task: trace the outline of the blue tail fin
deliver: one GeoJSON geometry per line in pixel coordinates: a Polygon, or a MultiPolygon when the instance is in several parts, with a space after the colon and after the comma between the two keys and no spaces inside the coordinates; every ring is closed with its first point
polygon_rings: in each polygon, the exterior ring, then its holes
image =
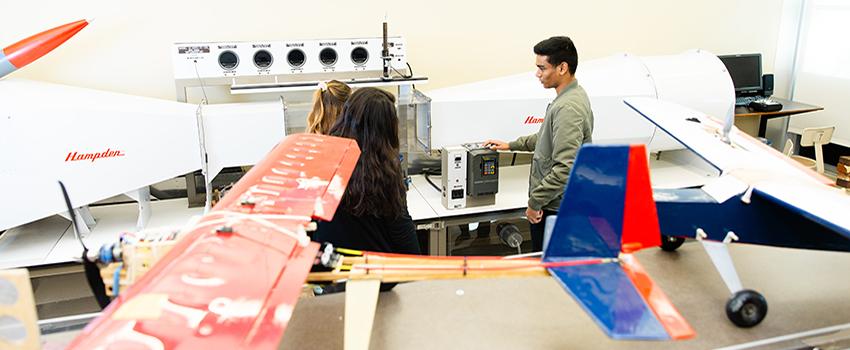
{"type": "Polygon", "coordinates": [[[693,331],[660,290],[654,284],[630,252],[638,249],[661,244],[656,210],[649,179],[647,156],[644,146],[609,146],[587,145],[581,148],[573,168],[556,221],[543,258],[549,265],[550,274],[572,295],[610,337],[617,339],[681,339],[693,336],[693,331]]]}

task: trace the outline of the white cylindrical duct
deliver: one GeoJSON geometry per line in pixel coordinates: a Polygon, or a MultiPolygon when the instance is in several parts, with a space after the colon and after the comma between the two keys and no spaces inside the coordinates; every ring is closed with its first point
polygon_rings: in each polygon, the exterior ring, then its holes
{"type": "MultiPolygon", "coordinates": [[[[619,54],[580,63],[575,76],[590,96],[594,117],[593,143],[645,143],[651,151],[682,149],[681,145],[625,105],[623,99],[629,97],[651,97],[682,104],[723,121],[734,104],[734,91],[732,82],[724,66],[716,56],[704,50],[694,50],[675,55],[641,57],[628,54],[619,54]]],[[[554,91],[544,89],[532,74],[525,73],[506,77],[435,90],[427,94],[431,97],[431,149],[437,149],[444,146],[495,138],[509,140],[538,131],[540,123],[528,122],[544,118],[546,105],[556,96],[554,91]]]]}

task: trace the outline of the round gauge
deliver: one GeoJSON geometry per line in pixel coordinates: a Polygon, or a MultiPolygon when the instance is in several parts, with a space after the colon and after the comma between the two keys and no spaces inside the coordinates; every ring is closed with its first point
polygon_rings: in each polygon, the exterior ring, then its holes
{"type": "Polygon", "coordinates": [[[361,65],[365,64],[368,60],[369,56],[369,52],[363,47],[355,47],[351,52],[351,58],[352,62],[356,65],[361,65]]]}
{"type": "Polygon", "coordinates": [[[319,55],[320,61],[323,65],[327,66],[331,66],[335,64],[337,60],[337,53],[334,49],[330,48],[325,48],[320,51],[319,55]]]}
{"type": "Polygon", "coordinates": [[[236,68],[239,63],[239,56],[232,51],[228,50],[221,53],[218,58],[219,65],[226,70],[232,70],[236,68]]]}
{"type": "Polygon", "coordinates": [[[290,66],[294,68],[300,67],[304,65],[306,57],[303,51],[299,49],[293,49],[288,52],[287,56],[287,60],[290,66]]]}
{"type": "Polygon", "coordinates": [[[257,68],[264,69],[268,68],[272,65],[273,61],[273,56],[269,51],[265,50],[259,50],[254,54],[253,59],[254,64],[257,68]]]}

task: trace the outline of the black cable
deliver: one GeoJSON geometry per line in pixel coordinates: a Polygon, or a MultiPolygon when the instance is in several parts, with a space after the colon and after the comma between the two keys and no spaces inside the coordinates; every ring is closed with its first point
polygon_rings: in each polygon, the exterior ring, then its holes
{"type": "Polygon", "coordinates": [[[392,66],[390,66],[392,70],[396,72],[400,76],[403,78],[407,79],[412,78],[413,75],[412,74],[406,75],[403,74],[398,70],[394,67],[392,66]]]}
{"type": "MultiPolygon", "coordinates": [[[[406,62],[407,68],[408,66],[409,73],[411,77],[414,75],[413,72],[411,65],[410,66],[409,62],[406,62]]],[[[415,84],[411,84],[412,89],[414,90],[416,89],[415,84]]]]}
{"type": "Polygon", "coordinates": [[[424,176],[427,182],[439,192],[442,192],[441,188],[438,186],[433,182],[432,181],[429,176],[430,175],[428,172],[424,172],[424,176]]]}
{"type": "Polygon", "coordinates": [[[428,167],[425,167],[421,169],[421,170],[423,174],[426,173],[430,175],[441,175],[441,173],[439,171],[433,170],[432,169],[428,167]]]}
{"type": "Polygon", "coordinates": [[[515,151],[512,156],[511,166],[514,166],[515,165],[516,157],[517,159],[517,154],[515,151]]]}

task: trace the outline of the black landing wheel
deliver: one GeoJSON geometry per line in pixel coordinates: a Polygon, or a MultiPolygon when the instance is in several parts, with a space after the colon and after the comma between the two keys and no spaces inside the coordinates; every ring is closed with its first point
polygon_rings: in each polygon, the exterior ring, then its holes
{"type": "Polygon", "coordinates": [[[672,236],[662,235],[661,238],[661,249],[665,251],[670,252],[674,251],[680,247],[685,241],[685,238],[672,236]]]}
{"type": "Polygon", "coordinates": [[[768,306],[765,298],[758,292],[751,290],[743,290],[734,294],[727,303],[726,308],[726,312],[727,316],[733,323],[739,327],[746,328],[752,327],[760,323],[765,317],[768,310],[768,306]]]}

